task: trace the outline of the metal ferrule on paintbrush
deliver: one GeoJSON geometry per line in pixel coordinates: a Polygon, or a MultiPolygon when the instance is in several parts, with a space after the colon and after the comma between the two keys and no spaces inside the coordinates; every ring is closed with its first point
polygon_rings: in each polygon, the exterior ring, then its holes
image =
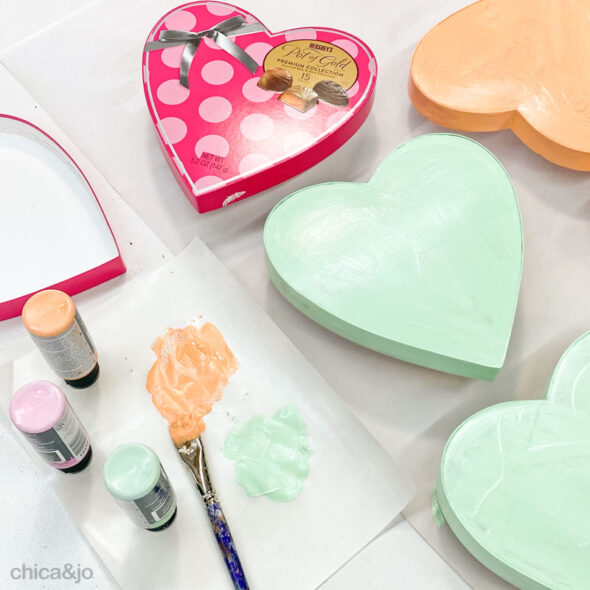
{"type": "Polygon", "coordinates": [[[178,451],[187,468],[192,475],[203,498],[206,504],[211,499],[215,499],[215,493],[211,484],[206,461],[204,448],[201,440],[199,436],[198,438],[188,441],[178,447],[178,451]]]}
{"type": "Polygon", "coordinates": [[[248,590],[248,586],[229,527],[211,483],[206,462],[204,446],[199,436],[176,447],[181,458],[192,475],[205,503],[211,524],[219,547],[222,553],[235,590],[248,590]]]}

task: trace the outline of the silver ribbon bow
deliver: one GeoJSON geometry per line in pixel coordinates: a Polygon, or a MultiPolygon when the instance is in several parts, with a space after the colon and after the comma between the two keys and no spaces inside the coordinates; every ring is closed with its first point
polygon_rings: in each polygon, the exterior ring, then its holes
{"type": "Polygon", "coordinates": [[[233,37],[266,30],[262,23],[252,23],[248,24],[242,16],[235,16],[219,23],[210,29],[198,32],[193,32],[177,30],[167,30],[161,31],[158,40],[146,43],[145,52],[185,44],[180,66],[180,82],[184,87],[189,88],[188,74],[194,57],[202,39],[206,37],[210,39],[220,47],[239,61],[253,74],[257,71],[258,65],[256,61],[233,41],[228,37],[233,37]]]}

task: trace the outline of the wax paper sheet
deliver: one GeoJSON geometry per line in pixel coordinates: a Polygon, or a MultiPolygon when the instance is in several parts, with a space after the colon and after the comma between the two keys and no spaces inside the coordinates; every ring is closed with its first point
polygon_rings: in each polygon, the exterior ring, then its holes
{"type": "MultiPolygon", "coordinates": [[[[212,590],[232,588],[200,498],[169,437],[167,424],[154,408],[145,387],[145,377],[155,358],[150,348],[153,339],[167,329],[211,320],[222,332],[241,364],[208,419],[204,438],[211,475],[227,517],[251,586],[261,590],[302,590],[316,588],[387,526],[410,499],[413,490],[391,459],[304,358],[199,240],[195,240],[178,258],[150,275],[129,283],[121,293],[85,319],[98,350],[101,373],[97,383],[83,391],[62,386],[89,432],[95,454],[90,467],[75,477],[48,471],[48,479],[76,523],[123,588],[185,588],[191,586],[212,590]],[[289,503],[274,502],[264,497],[250,498],[234,480],[233,463],[222,456],[221,446],[233,423],[259,412],[269,416],[288,402],[296,406],[306,422],[312,455],[310,476],[301,495],[289,503]],[[106,454],[119,444],[131,441],[145,442],[157,452],[178,495],[178,520],[165,532],[157,534],[137,528],[104,489],[100,473],[106,454]]],[[[57,380],[37,351],[14,363],[14,388],[32,379],[57,380]]]]}

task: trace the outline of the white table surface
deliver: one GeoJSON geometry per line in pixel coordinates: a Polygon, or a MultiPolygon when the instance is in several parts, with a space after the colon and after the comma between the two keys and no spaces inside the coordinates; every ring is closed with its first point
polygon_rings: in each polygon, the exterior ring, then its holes
{"type": "MultiPolygon", "coordinates": [[[[525,235],[525,259],[522,288],[507,363],[494,383],[476,382],[415,367],[373,353],[333,335],[298,313],[276,293],[265,271],[261,235],[266,214],[276,202],[297,188],[325,180],[367,180],[381,159],[402,142],[418,134],[440,130],[412,110],[405,89],[411,52],[422,35],[433,25],[467,3],[463,0],[416,0],[412,2],[377,0],[367,4],[299,0],[296,12],[269,0],[242,0],[241,5],[258,15],[271,30],[314,24],[332,26],[357,34],[375,49],[380,69],[376,99],[372,114],[358,134],[332,156],[298,177],[225,210],[200,216],[190,208],[158,151],[139,85],[139,56],[144,39],[156,18],[177,4],[169,0],[100,0],[0,53],[0,59],[170,250],[177,254],[197,233],[252,294],[339,394],[378,440],[414,479],[420,491],[404,515],[475,589],[509,587],[482,567],[460,546],[447,527],[437,531],[430,512],[430,497],[444,443],[453,429],[470,414],[500,400],[541,397],[554,366],[564,349],[590,326],[590,311],[584,295],[590,282],[588,224],[590,220],[590,177],[559,168],[531,153],[509,132],[473,135],[500,158],[513,179],[520,201],[525,235]],[[83,77],[80,73],[81,48],[93,55],[83,77]]],[[[22,472],[9,467],[19,460],[17,447],[13,445],[5,472],[10,473],[10,491],[17,490],[2,541],[9,541],[0,553],[0,576],[13,562],[63,560],[94,564],[84,543],[64,521],[65,514],[43,490],[35,489],[35,478],[23,461],[22,472]],[[17,518],[24,513],[22,496],[27,489],[33,489],[25,504],[56,515],[50,526],[41,517],[17,518]]],[[[404,520],[400,520],[325,584],[330,590],[354,588],[466,588],[465,584],[404,520]]],[[[23,36],[31,32],[25,17],[13,23],[23,36]]],[[[61,1],[55,18],[68,12],[67,2],[61,1]]],[[[7,43],[0,38],[0,49],[16,39],[12,28],[7,43]]],[[[28,10],[43,0],[31,0],[28,10]]],[[[125,220],[113,212],[124,229],[125,220]]]]}

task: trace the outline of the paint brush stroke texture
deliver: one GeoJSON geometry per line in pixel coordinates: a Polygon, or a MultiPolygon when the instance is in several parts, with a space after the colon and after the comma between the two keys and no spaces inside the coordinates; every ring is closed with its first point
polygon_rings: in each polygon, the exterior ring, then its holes
{"type": "Polygon", "coordinates": [[[587,67],[590,56],[590,38],[588,31],[590,0],[547,1],[543,0],[481,0],[457,12],[430,30],[418,45],[412,61],[409,90],[415,108],[432,121],[445,127],[467,131],[488,131],[510,128],[530,148],[552,162],[573,169],[590,170],[590,78],[587,67]]]}
{"type": "Polygon", "coordinates": [[[206,323],[200,329],[191,324],[182,329],[170,329],[153,343],[152,348],[157,358],[147,376],[146,388],[152,395],[152,401],[161,414],[169,423],[171,436],[177,446],[200,435],[205,429],[203,417],[211,411],[213,404],[221,398],[224,387],[232,374],[237,370],[238,362],[221,334],[213,324],[206,323]]]}
{"type": "Polygon", "coordinates": [[[374,350],[416,364],[477,379],[492,380],[503,365],[512,328],[520,282],[522,262],[522,229],[518,204],[510,179],[499,161],[481,145],[464,137],[445,134],[430,134],[414,138],[397,149],[384,160],[368,183],[325,183],[304,188],[283,199],[269,214],[263,231],[269,274],[275,286],[297,309],[335,333],[374,350]]]}
{"type": "Polygon", "coordinates": [[[450,437],[443,455],[435,496],[443,515],[458,538],[474,556],[500,576],[520,588],[531,590],[574,590],[587,588],[590,577],[590,505],[588,501],[590,480],[590,333],[586,333],[564,353],[555,371],[545,400],[524,400],[501,403],[485,409],[467,419],[450,437]]]}

